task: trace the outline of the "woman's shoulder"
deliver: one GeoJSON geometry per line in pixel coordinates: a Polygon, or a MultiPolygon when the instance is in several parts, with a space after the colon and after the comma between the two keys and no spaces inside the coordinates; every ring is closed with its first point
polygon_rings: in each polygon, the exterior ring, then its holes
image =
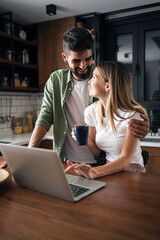
{"type": "Polygon", "coordinates": [[[96,112],[97,111],[98,101],[97,101],[93,103],[87,107],[86,107],[85,111],[88,112],[96,112]]]}
{"type": "Polygon", "coordinates": [[[137,110],[139,109],[140,111],[140,106],[136,105],[134,107],[135,110],[125,110],[119,109],[119,112],[122,117],[126,118],[130,118],[131,119],[132,118],[140,120],[142,120],[141,115],[140,117],[141,112],[137,110]]]}
{"type": "Polygon", "coordinates": [[[91,126],[95,126],[95,122],[97,121],[97,109],[98,103],[96,102],[92,104],[87,107],[84,112],[84,120],[87,125],[91,126]]]}

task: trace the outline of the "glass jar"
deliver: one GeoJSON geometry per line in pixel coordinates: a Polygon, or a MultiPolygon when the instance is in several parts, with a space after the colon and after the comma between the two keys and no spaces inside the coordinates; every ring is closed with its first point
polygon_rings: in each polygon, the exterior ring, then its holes
{"type": "Polygon", "coordinates": [[[33,124],[32,113],[31,112],[27,112],[26,115],[28,123],[29,131],[30,133],[33,129],[33,124]]]}
{"type": "Polygon", "coordinates": [[[28,81],[29,83],[28,77],[24,77],[21,82],[21,87],[28,87],[28,81]]]}
{"type": "Polygon", "coordinates": [[[8,86],[9,85],[8,78],[9,77],[4,76],[2,79],[2,85],[4,86],[8,86]]]}
{"type": "Polygon", "coordinates": [[[18,122],[14,123],[14,132],[15,134],[19,134],[22,133],[22,123],[21,122],[18,122]]]}
{"type": "Polygon", "coordinates": [[[29,129],[28,120],[25,116],[22,120],[23,121],[22,132],[25,133],[29,132],[29,129]]]}
{"type": "Polygon", "coordinates": [[[16,87],[20,87],[20,80],[19,75],[20,74],[16,73],[14,75],[14,86],[16,87]]]}

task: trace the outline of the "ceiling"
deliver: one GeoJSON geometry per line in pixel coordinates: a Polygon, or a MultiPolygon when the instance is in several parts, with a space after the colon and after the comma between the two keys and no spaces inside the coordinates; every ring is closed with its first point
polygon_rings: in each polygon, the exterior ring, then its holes
{"type": "Polygon", "coordinates": [[[53,20],[67,17],[80,15],[83,14],[96,12],[99,13],[104,13],[129,8],[146,5],[148,4],[159,3],[159,0],[0,0],[0,13],[3,13],[7,11],[11,11],[13,15],[13,20],[18,23],[26,25],[41,22],[53,20]],[[53,4],[57,6],[57,14],[53,16],[46,15],[46,5],[53,4]]]}

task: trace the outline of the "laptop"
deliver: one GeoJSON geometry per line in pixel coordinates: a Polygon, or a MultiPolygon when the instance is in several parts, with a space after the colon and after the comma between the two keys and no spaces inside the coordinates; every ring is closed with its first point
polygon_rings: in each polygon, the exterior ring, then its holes
{"type": "Polygon", "coordinates": [[[72,202],[76,202],[86,197],[106,185],[104,182],[85,178],[68,174],[65,174],[63,166],[57,152],[51,150],[36,148],[29,148],[27,147],[8,144],[0,144],[0,149],[4,158],[8,165],[16,182],[22,187],[23,187],[56,197],[72,202]]]}

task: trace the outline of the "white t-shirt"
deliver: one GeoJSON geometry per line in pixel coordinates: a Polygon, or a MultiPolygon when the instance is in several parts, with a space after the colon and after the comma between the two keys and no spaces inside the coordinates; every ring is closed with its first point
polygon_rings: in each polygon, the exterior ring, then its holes
{"type": "MultiPolygon", "coordinates": [[[[85,117],[85,121],[87,125],[91,126],[96,128],[96,138],[95,140],[97,147],[106,152],[106,159],[110,161],[113,161],[119,158],[121,153],[122,149],[125,139],[128,126],[128,121],[132,118],[140,120],[142,120],[141,116],[140,118],[140,113],[137,112],[134,116],[129,119],[125,120],[120,119],[116,116],[115,116],[117,120],[114,120],[115,126],[117,131],[118,132],[114,134],[109,120],[108,126],[107,124],[107,120],[108,119],[104,118],[104,125],[102,129],[100,129],[98,122],[98,116],[97,112],[98,102],[95,102],[86,108],[84,113],[85,117]],[[116,121],[119,120],[121,121],[116,121]]],[[[139,140],[134,154],[134,155],[132,159],[132,163],[137,163],[143,166],[143,159],[141,153],[140,141],[139,140]]],[[[134,113],[130,111],[123,112],[125,111],[119,110],[120,115],[126,118],[132,115],[134,113]]]]}
{"type": "Polygon", "coordinates": [[[71,161],[81,163],[81,162],[92,163],[96,163],[96,161],[94,158],[93,154],[92,154],[83,146],[78,146],[76,142],[73,139],[71,135],[72,128],[77,124],[84,125],[86,125],[84,121],[84,112],[85,108],[89,105],[89,89],[88,80],[82,81],[77,81],[73,79],[74,87],[69,97],[67,98],[65,106],[65,112],[68,124],[68,130],[65,141],[64,148],[64,154],[65,158],[70,160],[71,161]]]}

